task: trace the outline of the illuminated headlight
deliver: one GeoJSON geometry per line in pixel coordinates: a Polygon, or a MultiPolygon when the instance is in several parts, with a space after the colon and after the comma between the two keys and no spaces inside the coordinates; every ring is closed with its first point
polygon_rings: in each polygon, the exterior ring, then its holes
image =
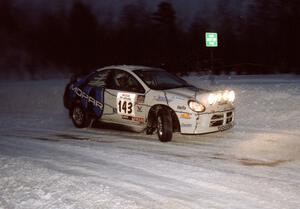
{"type": "Polygon", "coordinates": [[[216,94],[217,102],[221,102],[223,97],[223,94],[220,92],[216,94]]]}
{"type": "Polygon", "coordinates": [[[209,94],[208,98],[208,102],[211,106],[212,105],[218,102],[218,103],[221,102],[234,102],[235,98],[235,94],[234,91],[230,90],[232,91],[227,90],[222,93],[223,92],[213,93],[209,94]]]}
{"type": "Polygon", "coordinates": [[[229,101],[229,92],[231,91],[225,90],[223,93],[223,100],[225,101],[229,101]]]}
{"type": "Polygon", "coordinates": [[[217,101],[217,96],[215,94],[211,93],[210,95],[209,93],[208,99],[208,103],[211,105],[215,104],[217,101]]]}
{"type": "Polygon", "coordinates": [[[196,112],[204,112],[205,110],[204,104],[203,106],[202,104],[195,101],[189,101],[188,104],[191,110],[195,111],[196,112]]]}
{"type": "Polygon", "coordinates": [[[228,94],[228,101],[230,102],[234,102],[235,98],[235,92],[233,91],[229,91],[228,94]]]}

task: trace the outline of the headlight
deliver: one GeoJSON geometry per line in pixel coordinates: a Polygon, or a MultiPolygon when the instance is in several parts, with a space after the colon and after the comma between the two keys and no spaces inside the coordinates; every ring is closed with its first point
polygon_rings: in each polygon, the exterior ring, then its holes
{"type": "Polygon", "coordinates": [[[222,92],[219,92],[216,94],[217,102],[221,102],[223,97],[223,96],[222,92]]]}
{"type": "Polygon", "coordinates": [[[217,96],[215,94],[211,93],[210,95],[209,93],[208,99],[208,103],[211,105],[215,104],[217,101],[217,96]]]}
{"type": "Polygon", "coordinates": [[[227,90],[226,89],[223,93],[223,101],[229,101],[229,91],[227,90]]]}
{"type": "Polygon", "coordinates": [[[204,112],[205,110],[204,104],[203,106],[202,104],[195,101],[189,101],[188,104],[191,110],[195,111],[196,112],[204,112]]]}
{"type": "Polygon", "coordinates": [[[212,105],[218,102],[218,103],[221,102],[234,102],[235,98],[235,94],[234,91],[225,90],[222,94],[222,92],[214,93],[210,93],[208,97],[208,102],[211,106],[212,105]]]}
{"type": "Polygon", "coordinates": [[[234,102],[235,98],[235,92],[233,91],[229,91],[228,96],[228,101],[233,102],[234,102]]]}

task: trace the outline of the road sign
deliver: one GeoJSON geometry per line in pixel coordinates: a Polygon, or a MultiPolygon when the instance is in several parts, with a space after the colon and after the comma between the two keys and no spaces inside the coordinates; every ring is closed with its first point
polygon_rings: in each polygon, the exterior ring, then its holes
{"type": "Polygon", "coordinates": [[[213,33],[207,32],[205,33],[206,41],[206,47],[218,47],[218,37],[217,33],[213,33]]]}

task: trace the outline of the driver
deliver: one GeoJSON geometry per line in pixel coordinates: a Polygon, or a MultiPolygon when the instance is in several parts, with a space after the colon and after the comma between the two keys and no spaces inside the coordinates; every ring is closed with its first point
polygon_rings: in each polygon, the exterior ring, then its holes
{"type": "Polygon", "coordinates": [[[128,79],[126,74],[122,73],[118,74],[115,76],[115,82],[117,87],[119,87],[126,88],[128,85],[128,79]]]}

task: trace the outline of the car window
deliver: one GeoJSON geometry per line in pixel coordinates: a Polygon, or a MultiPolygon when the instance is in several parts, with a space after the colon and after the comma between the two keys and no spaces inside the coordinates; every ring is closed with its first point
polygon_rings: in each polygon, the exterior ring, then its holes
{"type": "Polygon", "coordinates": [[[127,72],[126,71],[118,70],[114,70],[114,74],[113,72],[110,80],[109,78],[109,81],[108,88],[117,90],[133,92],[141,93],[145,93],[145,91],[141,84],[138,82],[136,78],[127,72]]]}
{"type": "Polygon", "coordinates": [[[193,87],[193,86],[187,83],[187,82],[180,78],[172,74],[162,70],[135,70],[134,72],[144,81],[149,88],[156,90],[160,90],[176,88],[187,87],[193,87]]]}
{"type": "Polygon", "coordinates": [[[108,70],[105,70],[97,72],[92,76],[91,77],[88,81],[88,85],[95,87],[106,87],[107,83],[107,79],[110,71],[108,70]]]}

